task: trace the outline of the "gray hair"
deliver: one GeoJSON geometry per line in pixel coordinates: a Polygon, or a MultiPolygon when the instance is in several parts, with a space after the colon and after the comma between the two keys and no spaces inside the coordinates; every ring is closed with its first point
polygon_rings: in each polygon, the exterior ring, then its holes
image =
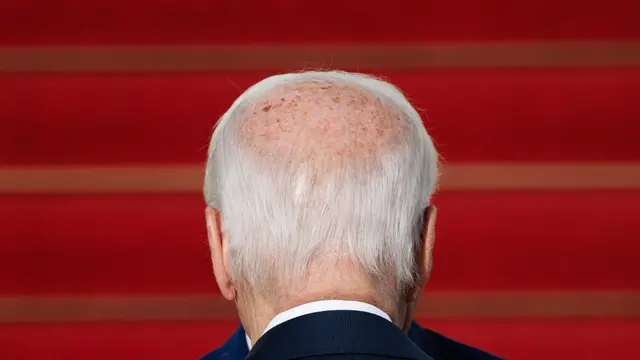
{"type": "Polygon", "coordinates": [[[362,74],[333,71],[322,72],[312,71],[272,76],[257,83],[240,95],[220,119],[211,139],[204,183],[204,195],[208,206],[219,210],[223,221],[223,233],[228,237],[232,279],[246,283],[254,291],[270,291],[276,283],[290,284],[304,279],[305,271],[314,259],[337,254],[356,262],[374,279],[393,277],[398,287],[410,286],[414,280],[416,246],[420,243],[422,219],[436,185],[438,174],[438,155],[418,113],[400,91],[390,83],[362,74]],[[310,182],[312,169],[305,165],[288,166],[286,161],[255,152],[240,136],[241,123],[246,120],[248,112],[273,89],[294,83],[319,82],[346,84],[368,92],[400,114],[408,129],[391,149],[379,151],[367,166],[353,165],[353,159],[346,159],[343,166],[322,175],[323,181],[310,182]]]}

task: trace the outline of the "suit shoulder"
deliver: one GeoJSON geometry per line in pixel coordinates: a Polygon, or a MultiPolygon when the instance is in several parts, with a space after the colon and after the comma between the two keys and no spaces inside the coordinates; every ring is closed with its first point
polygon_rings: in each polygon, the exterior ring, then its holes
{"type": "Polygon", "coordinates": [[[231,356],[226,349],[222,348],[219,348],[212,351],[200,358],[200,360],[231,360],[231,356]]]}
{"type": "Polygon", "coordinates": [[[203,356],[200,360],[241,360],[245,358],[248,352],[246,340],[246,335],[241,325],[223,345],[203,356]]]}
{"type": "Polygon", "coordinates": [[[452,359],[461,360],[503,360],[494,355],[479,349],[459,342],[429,329],[422,327],[415,322],[411,327],[409,334],[412,339],[427,353],[432,356],[437,360],[448,360],[452,359]]]}

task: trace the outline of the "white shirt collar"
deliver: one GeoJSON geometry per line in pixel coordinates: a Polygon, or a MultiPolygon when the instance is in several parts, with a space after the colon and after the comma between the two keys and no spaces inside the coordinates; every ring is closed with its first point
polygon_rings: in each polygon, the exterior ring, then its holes
{"type": "MultiPolygon", "coordinates": [[[[357,301],[335,300],[322,300],[303,304],[283,312],[275,316],[266,327],[262,335],[276,326],[281,324],[294,318],[318,312],[327,311],[345,310],[350,311],[361,311],[377,315],[391,322],[390,316],[376,306],[366,303],[357,301]]],[[[246,339],[249,350],[253,347],[250,338],[246,334],[246,339]]]]}

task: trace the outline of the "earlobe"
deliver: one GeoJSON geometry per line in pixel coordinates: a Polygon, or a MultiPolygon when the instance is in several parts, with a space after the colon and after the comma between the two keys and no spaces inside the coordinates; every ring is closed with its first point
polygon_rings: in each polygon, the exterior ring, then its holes
{"type": "Polygon", "coordinates": [[[222,295],[226,300],[234,301],[236,297],[236,290],[228,270],[227,245],[227,240],[222,231],[222,225],[219,211],[215,209],[207,207],[205,212],[208,240],[210,248],[214,274],[222,295]]]}

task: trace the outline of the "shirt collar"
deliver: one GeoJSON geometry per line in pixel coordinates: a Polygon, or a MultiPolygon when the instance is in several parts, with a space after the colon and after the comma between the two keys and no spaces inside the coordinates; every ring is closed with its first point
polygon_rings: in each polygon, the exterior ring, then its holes
{"type": "MultiPolygon", "coordinates": [[[[283,312],[275,316],[266,327],[263,334],[275,327],[285,322],[301,316],[324,311],[337,311],[341,310],[345,311],[361,311],[377,315],[391,322],[390,316],[377,307],[367,303],[357,301],[335,300],[322,300],[303,304],[283,312]]],[[[246,339],[249,350],[253,347],[250,338],[246,334],[246,339]]]]}

